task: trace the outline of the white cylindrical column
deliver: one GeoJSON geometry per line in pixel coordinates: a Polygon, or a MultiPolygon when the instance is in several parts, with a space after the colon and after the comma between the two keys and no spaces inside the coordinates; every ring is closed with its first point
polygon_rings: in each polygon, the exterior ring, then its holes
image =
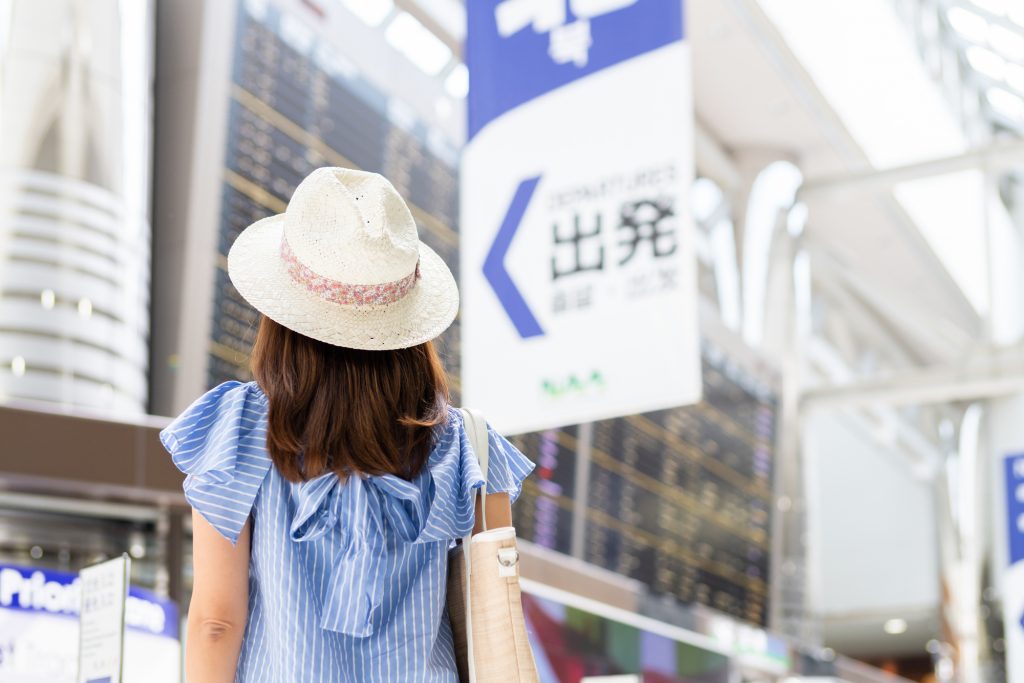
{"type": "Polygon", "coordinates": [[[146,408],[148,367],[153,40],[153,7],[150,0],[8,0],[0,4],[0,204],[0,397],[43,400],[122,413],[142,413],[146,408]]]}

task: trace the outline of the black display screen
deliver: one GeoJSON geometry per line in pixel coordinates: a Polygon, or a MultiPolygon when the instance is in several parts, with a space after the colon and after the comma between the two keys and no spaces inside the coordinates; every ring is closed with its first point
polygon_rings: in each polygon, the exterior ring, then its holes
{"type": "MultiPolygon", "coordinates": [[[[386,116],[386,97],[363,82],[346,82],[319,68],[314,60],[295,51],[265,22],[256,20],[240,6],[231,90],[213,324],[207,382],[212,386],[229,379],[249,379],[248,354],[255,337],[257,315],[232,287],[226,273],[226,254],[239,232],[256,220],[282,211],[298,183],[315,168],[334,165],[377,172],[386,176],[410,205],[422,240],[440,254],[458,278],[457,232],[458,182],[456,166],[431,152],[422,137],[392,124],[386,116]]],[[[458,320],[440,339],[439,347],[451,376],[459,377],[458,320]]],[[[452,393],[458,396],[458,384],[455,380],[452,393]]]]}
{"type": "MultiPolygon", "coordinates": [[[[656,593],[705,604],[753,623],[764,624],[767,618],[770,525],[776,398],[707,342],[703,348],[704,398],[698,405],[593,423],[588,454],[581,462],[579,426],[513,437],[513,442],[538,465],[514,511],[519,537],[566,554],[572,552],[575,514],[583,513],[582,539],[575,544],[584,560],[639,580],[656,593]],[[589,477],[585,504],[579,506],[574,496],[578,474],[589,477]]],[[[422,239],[442,256],[458,278],[458,178],[456,166],[433,153],[422,137],[395,125],[387,117],[387,97],[366,85],[329,76],[314,61],[295,52],[268,25],[240,10],[229,115],[216,290],[208,376],[210,386],[229,379],[249,379],[247,360],[258,316],[232,287],[226,273],[226,253],[238,233],[254,221],[281,211],[300,180],[318,166],[338,165],[384,173],[410,203],[422,239]]],[[[459,401],[459,322],[440,339],[440,348],[452,378],[454,403],[459,401]]]]}
{"type": "Polygon", "coordinates": [[[756,624],[766,624],[767,614],[772,478],[776,399],[705,343],[703,368],[704,399],[696,405],[593,423],[589,457],[582,470],[578,427],[516,437],[511,440],[539,464],[536,473],[527,481],[515,514],[519,536],[563,553],[571,553],[573,517],[585,513],[581,554],[586,561],[641,581],[656,593],[676,596],[680,601],[702,603],[756,624]],[[588,477],[585,505],[577,506],[573,497],[578,475],[588,477]]]}

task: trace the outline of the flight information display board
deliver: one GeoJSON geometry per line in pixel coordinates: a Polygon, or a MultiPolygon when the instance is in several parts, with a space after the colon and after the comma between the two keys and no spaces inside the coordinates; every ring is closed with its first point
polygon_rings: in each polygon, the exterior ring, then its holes
{"type": "MultiPolygon", "coordinates": [[[[228,379],[249,379],[248,354],[256,335],[257,314],[232,287],[226,271],[226,254],[240,231],[258,219],[283,211],[297,184],[316,167],[334,165],[383,173],[408,201],[418,225],[420,237],[446,261],[458,278],[456,218],[458,203],[455,154],[430,143],[429,133],[403,117],[404,127],[390,121],[388,98],[358,77],[345,77],[332,68],[327,46],[308,42],[295,48],[280,35],[281,12],[273,5],[258,20],[239,2],[224,175],[218,266],[207,382],[212,386],[228,379]]],[[[452,376],[458,378],[458,321],[441,338],[440,350],[452,376]]]]}
{"type": "MultiPolygon", "coordinates": [[[[640,580],[655,592],[711,606],[748,621],[764,625],[767,615],[772,469],[776,404],[773,392],[709,342],[703,348],[704,398],[698,405],[513,437],[513,441],[538,465],[514,511],[519,537],[640,580]],[[580,498],[576,496],[577,477],[586,477],[580,498]]],[[[226,273],[226,253],[239,232],[256,220],[282,211],[298,182],[317,166],[336,165],[384,173],[409,202],[423,240],[440,254],[458,276],[457,177],[456,155],[430,143],[431,134],[395,114],[385,95],[357,77],[337,73],[314,45],[301,51],[282,38],[274,9],[257,20],[240,4],[230,102],[215,300],[208,375],[210,387],[228,379],[249,379],[248,354],[255,336],[257,315],[232,287],[226,273]]],[[[453,402],[459,402],[459,322],[441,338],[440,349],[452,379],[453,402]]]]}
{"type": "Polygon", "coordinates": [[[584,560],[641,581],[656,593],[674,596],[684,602],[699,602],[753,623],[767,623],[773,453],[777,402],[772,392],[707,342],[703,350],[704,399],[697,405],[593,423],[589,447],[580,443],[578,427],[515,437],[512,441],[539,463],[535,475],[528,480],[515,511],[519,536],[566,554],[573,552],[574,516],[585,515],[580,554],[584,560]],[[583,502],[574,498],[578,477],[586,477],[583,502]]]}

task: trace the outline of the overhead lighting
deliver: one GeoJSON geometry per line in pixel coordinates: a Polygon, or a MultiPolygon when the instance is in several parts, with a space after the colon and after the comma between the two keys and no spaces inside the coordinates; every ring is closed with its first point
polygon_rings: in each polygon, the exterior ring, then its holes
{"type": "Polygon", "coordinates": [[[409,13],[403,11],[391,21],[385,30],[385,38],[395,49],[403,54],[425,73],[431,76],[437,76],[448,63],[452,55],[450,48],[409,13]]]}
{"type": "Polygon", "coordinates": [[[1011,7],[1008,13],[1008,18],[1015,23],[1024,28],[1024,4],[1016,4],[1011,7]]]}
{"type": "Polygon", "coordinates": [[[1020,119],[1024,118],[1024,98],[1002,88],[996,87],[988,89],[986,93],[986,99],[993,110],[1005,117],[1012,119],[1020,119]]]}
{"type": "Polygon", "coordinates": [[[280,18],[279,29],[281,40],[301,55],[307,56],[315,41],[316,35],[312,27],[303,20],[290,14],[285,14],[280,18]]]}
{"type": "Polygon", "coordinates": [[[53,309],[55,302],[55,292],[51,289],[45,289],[41,292],[40,301],[43,308],[48,310],[53,309]]]}
{"type": "Polygon", "coordinates": [[[80,317],[88,319],[87,318],[91,317],[93,311],[93,307],[90,299],[86,298],[83,298],[79,300],[77,308],[80,317]]]}
{"type": "Polygon", "coordinates": [[[457,99],[463,99],[468,95],[469,83],[469,78],[468,69],[465,64],[460,62],[454,66],[445,80],[444,87],[450,96],[457,99]]]}
{"type": "Polygon", "coordinates": [[[26,366],[26,360],[21,356],[15,356],[11,362],[11,367],[12,373],[19,378],[25,374],[26,366]]]}
{"type": "Polygon", "coordinates": [[[323,70],[329,74],[334,75],[340,75],[348,79],[355,79],[359,74],[359,69],[347,58],[324,43],[320,43],[317,47],[314,53],[313,58],[316,64],[323,70]]]}
{"type": "Polygon", "coordinates": [[[951,7],[946,14],[950,24],[955,31],[972,42],[985,43],[987,39],[989,24],[984,18],[976,13],[960,7],[951,7]]]}
{"type": "Polygon", "coordinates": [[[367,25],[373,27],[379,26],[391,13],[394,8],[393,0],[342,0],[342,4],[353,14],[367,25]]]}
{"type": "Polygon", "coordinates": [[[435,106],[435,112],[440,119],[445,120],[451,116],[453,109],[451,101],[449,98],[441,96],[441,97],[436,98],[434,108],[435,106]]]}
{"type": "Polygon", "coordinates": [[[1002,15],[1005,13],[1006,5],[1006,0],[970,0],[972,4],[986,11],[996,15],[1002,15]]]}
{"type": "Polygon", "coordinates": [[[1018,64],[1011,64],[1007,66],[1006,75],[1006,81],[1008,85],[1018,91],[1019,93],[1024,94],[1024,65],[1018,64]]]}
{"type": "Polygon", "coordinates": [[[994,52],[986,48],[977,46],[971,46],[966,51],[967,59],[971,67],[992,79],[997,80],[1003,80],[1005,73],[1005,69],[1006,63],[1004,59],[994,52]]]}
{"type": "Polygon", "coordinates": [[[983,231],[984,181],[982,173],[977,168],[963,171],[898,183],[894,188],[894,195],[973,307],[981,314],[989,308],[989,278],[984,241],[975,239],[976,235],[983,231]]]}
{"type": "Polygon", "coordinates": [[[997,51],[1010,60],[1019,62],[1024,60],[1024,36],[1020,32],[1011,30],[1003,26],[994,25],[990,28],[989,37],[989,44],[997,51]]]}
{"type": "Polygon", "coordinates": [[[904,633],[907,631],[908,625],[905,619],[895,618],[886,621],[883,628],[886,633],[892,635],[899,635],[904,633]]]}
{"type": "Polygon", "coordinates": [[[245,6],[248,13],[254,18],[261,21],[265,18],[268,10],[269,0],[246,0],[245,6]]]}
{"type": "Polygon", "coordinates": [[[130,540],[129,553],[134,558],[141,558],[145,557],[146,553],[145,537],[140,533],[134,532],[130,535],[129,542],[130,540]]]}

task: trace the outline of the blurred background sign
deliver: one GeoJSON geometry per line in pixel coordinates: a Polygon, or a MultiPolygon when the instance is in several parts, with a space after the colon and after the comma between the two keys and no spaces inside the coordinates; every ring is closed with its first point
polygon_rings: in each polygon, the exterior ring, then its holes
{"type": "Polygon", "coordinates": [[[1006,507],[1008,538],[1008,564],[1004,570],[1003,582],[1003,619],[1005,632],[1007,681],[1024,680],[1024,454],[1015,454],[1005,458],[1006,507]]]}
{"type": "Polygon", "coordinates": [[[729,683],[736,680],[727,650],[710,638],[697,634],[560,590],[524,580],[523,607],[541,681],[572,681],[600,683],[729,683]]]}
{"type": "MultiPolygon", "coordinates": [[[[81,593],[81,579],[73,573],[15,565],[0,564],[0,681],[7,683],[73,683],[76,679],[79,649],[78,621],[81,593]]],[[[176,603],[152,592],[132,586],[129,590],[124,615],[125,625],[123,679],[124,683],[178,683],[180,676],[179,618],[176,603]]]]}
{"type": "Polygon", "coordinates": [[[701,396],[693,236],[688,191],[693,179],[691,83],[688,46],[684,40],[683,5],[679,0],[574,0],[570,3],[506,1],[467,3],[468,135],[461,176],[461,266],[464,303],[463,386],[465,402],[480,408],[503,433],[518,433],[694,403],[701,396]]]}
{"type": "Polygon", "coordinates": [[[125,634],[127,594],[130,577],[130,556],[125,553],[119,557],[85,567],[79,572],[79,649],[77,682],[82,683],[121,683],[123,679],[123,661],[125,634]]]}

